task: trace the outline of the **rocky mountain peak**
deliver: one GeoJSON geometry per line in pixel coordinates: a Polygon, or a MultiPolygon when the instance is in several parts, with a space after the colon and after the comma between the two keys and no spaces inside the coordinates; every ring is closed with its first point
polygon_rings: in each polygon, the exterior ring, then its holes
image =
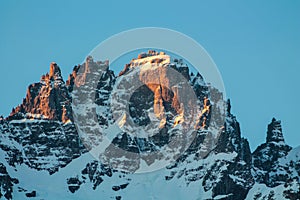
{"type": "Polygon", "coordinates": [[[119,76],[121,76],[128,72],[130,68],[133,68],[139,66],[144,66],[148,65],[155,66],[160,66],[170,64],[170,56],[168,55],[164,52],[158,52],[154,50],[150,50],[146,53],[145,52],[138,54],[137,58],[133,58],[130,62],[131,63],[126,64],[124,68],[119,74],[119,76]]]}
{"type": "Polygon", "coordinates": [[[154,50],[150,50],[146,53],[141,53],[139,54],[137,59],[142,59],[148,57],[162,55],[166,55],[165,52],[158,52],[154,50]]]}
{"type": "Polygon", "coordinates": [[[252,156],[252,160],[254,169],[254,176],[257,182],[266,184],[268,186],[272,187],[280,185],[284,179],[287,179],[289,172],[288,167],[282,166],[279,161],[288,155],[292,148],[289,145],[285,144],[282,131],[281,121],[273,118],[271,122],[268,126],[267,133],[266,142],[257,147],[257,149],[253,152],[252,156]],[[277,172],[279,173],[274,173],[277,172]]]}
{"type": "MultiPolygon", "coordinates": [[[[207,128],[209,121],[209,117],[211,105],[210,99],[208,97],[208,88],[203,78],[199,73],[196,75],[190,74],[189,69],[182,59],[173,58],[164,52],[158,52],[154,50],[149,50],[148,52],[139,54],[136,59],[132,59],[130,63],[125,65],[124,69],[118,76],[126,76],[128,72],[134,74],[136,71],[139,75],[135,77],[145,85],[141,92],[145,93],[147,87],[149,94],[145,96],[150,97],[152,94],[152,99],[148,99],[153,102],[148,102],[149,105],[153,105],[155,114],[161,121],[160,127],[167,122],[170,117],[165,113],[172,113],[172,115],[177,116],[173,123],[175,127],[179,121],[183,122],[182,116],[187,114],[187,112],[192,109],[186,107],[188,99],[185,97],[189,96],[189,98],[199,102],[203,108],[201,118],[198,123],[200,128],[207,128]],[[129,72],[129,68],[133,69],[129,72]],[[194,97],[190,95],[194,93],[194,97]]],[[[135,105],[144,104],[141,102],[139,103],[135,102],[135,105]]],[[[137,95],[141,97],[141,94],[137,95]]],[[[151,110],[152,106],[149,107],[151,110]]]]}
{"type": "Polygon", "coordinates": [[[14,108],[10,116],[4,120],[0,115],[0,196],[7,199],[33,197],[56,199],[86,199],[88,192],[91,199],[129,199],[143,198],[148,199],[216,199],[236,200],[245,199],[300,199],[300,186],[299,177],[300,173],[299,148],[292,150],[284,141],[280,120],[273,119],[268,126],[266,142],[260,145],[252,154],[247,139],[243,138],[238,120],[232,113],[230,100],[225,102],[221,92],[206,83],[200,73],[193,74],[181,59],[174,59],[164,53],[150,50],[146,53],[140,54],[127,65],[117,78],[110,69],[108,61],[95,61],[89,55],[83,64],[76,65],[65,84],[62,78],[59,66],[54,62],[50,64],[50,72],[42,76],[40,82],[31,84],[21,105],[14,108]],[[98,130],[91,128],[95,123],[112,138],[103,155],[110,161],[96,159],[87,152],[99,142],[95,134],[98,130]],[[166,163],[171,155],[177,159],[159,171],[139,176],[130,173],[161,160],[167,154],[166,163]],[[185,125],[189,123],[194,124],[198,126],[193,126],[193,137],[182,137],[185,145],[189,139],[193,140],[179,156],[175,155],[181,148],[163,150],[168,145],[180,142],[185,129],[185,125]],[[120,110],[126,114],[118,124],[122,129],[116,129],[114,125],[119,118],[117,114],[120,110]],[[140,130],[146,130],[153,134],[138,135],[140,130]],[[200,115],[190,118],[198,110],[200,115]],[[187,102],[191,97],[195,98],[191,103],[187,102]],[[27,184],[28,178],[27,173],[32,184],[27,184]],[[50,175],[44,174],[45,169],[50,175]],[[120,169],[116,166],[126,166],[120,169]],[[71,108],[71,101],[75,106],[71,108]]]}
{"type": "Polygon", "coordinates": [[[229,98],[226,103],[227,105],[226,106],[226,110],[229,115],[231,112],[231,103],[229,98]]]}
{"type": "Polygon", "coordinates": [[[276,120],[274,117],[271,122],[268,126],[267,133],[266,141],[267,143],[272,142],[284,142],[284,138],[283,136],[281,122],[280,120],[276,120]]]}
{"type": "Polygon", "coordinates": [[[50,80],[52,77],[53,79],[60,78],[61,78],[61,71],[58,65],[54,62],[53,61],[50,65],[49,76],[50,80]]]}
{"type": "Polygon", "coordinates": [[[61,71],[58,65],[54,62],[50,63],[50,68],[49,73],[42,76],[40,82],[29,85],[27,91],[26,98],[24,98],[22,104],[13,109],[8,119],[43,119],[58,120],[66,123],[70,119],[72,119],[71,106],[71,98],[69,94],[65,83],[61,75],[61,71]]]}

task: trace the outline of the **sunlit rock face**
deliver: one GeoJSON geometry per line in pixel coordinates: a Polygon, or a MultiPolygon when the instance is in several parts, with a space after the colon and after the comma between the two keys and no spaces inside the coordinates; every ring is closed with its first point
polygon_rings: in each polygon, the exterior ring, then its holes
{"type": "MultiPolygon", "coordinates": [[[[171,59],[171,57],[163,52],[150,51],[147,53],[142,53],[138,55],[138,58],[134,59],[128,64],[126,64],[124,70],[118,75],[121,78],[130,80],[123,81],[122,84],[127,82],[129,86],[128,89],[130,90],[135,89],[134,94],[131,98],[133,105],[142,105],[147,100],[147,104],[149,108],[145,109],[141,107],[139,110],[143,109],[153,113],[158,120],[159,124],[158,127],[162,128],[167,124],[175,126],[179,124],[183,124],[188,116],[197,115],[197,118],[202,118],[198,128],[204,128],[208,126],[210,113],[210,100],[208,99],[209,93],[208,88],[200,74],[190,76],[189,68],[177,59],[171,59]],[[137,85],[141,88],[130,88],[133,85],[137,85]],[[142,96],[146,97],[139,100],[138,96],[142,96]],[[193,110],[196,113],[192,113],[193,110]]],[[[134,109],[132,105],[130,114],[134,114],[134,109]]],[[[148,122],[151,121],[148,116],[148,122]]],[[[194,119],[195,121],[200,119],[194,119]]]]}
{"type": "Polygon", "coordinates": [[[61,75],[61,71],[58,65],[54,62],[50,64],[50,70],[47,74],[42,76],[40,82],[32,84],[28,87],[26,97],[23,101],[22,104],[13,109],[9,117],[11,119],[20,119],[24,118],[35,119],[43,119],[56,120],[64,122],[64,123],[72,119],[71,102],[71,98],[66,85],[61,75]]]}
{"type": "Polygon", "coordinates": [[[114,139],[105,154],[106,157],[114,157],[114,160],[109,160],[109,164],[116,166],[126,166],[129,160],[132,161],[126,170],[134,172],[140,169],[143,162],[150,166],[156,162],[167,159],[168,161],[178,159],[181,153],[186,150],[193,141],[196,136],[196,131],[206,131],[209,126],[211,109],[209,89],[200,74],[195,75],[189,72],[188,66],[182,62],[182,60],[174,59],[162,52],[149,51],[148,53],[139,54],[136,59],[127,64],[116,79],[112,92],[110,105],[113,113],[113,118],[121,129],[119,136],[114,139]],[[126,159],[124,161],[124,154],[115,155],[119,148],[124,151],[126,159]],[[165,153],[167,152],[174,152],[173,154],[165,153]],[[176,146],[174,141],[177,141],[176,146]]]}

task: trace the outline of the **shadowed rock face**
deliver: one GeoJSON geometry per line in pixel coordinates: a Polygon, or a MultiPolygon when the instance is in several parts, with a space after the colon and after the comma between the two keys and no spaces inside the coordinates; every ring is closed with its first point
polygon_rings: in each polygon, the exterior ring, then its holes
{"type": "Polygon", "coordinates": [[[14,184],[18,184],[19,183],[18,179],[14,178],[13,178],[9,175],[5,166],[0,161],[0,198],[12,199],[13,187],[14,184]]]}
{"type": "Polygon", "coordinates": [[[292,176],[289,172],[290,170],[288,166],[284,166],[279,163],[279,160],[285,157],[290,152],[292,148],[284,142],[283,134],[282,132],[281,121],[277,120],[273,118],[267,129],[267,133],[266,142],[259,146],[257,148],[253,153],[253,164],[256,172],[255,177],[259,183],[264,183],[271,187],[277,186],[288,180],[293,180],[292,176]],[[283,173],[274,173],[277,171],[283,171],[283,173]]]}
{"type": "Polygon", "coordinates": [[[280,120],[276,120],[274,117],[269,125],[268,124],[267,135],[266,141],[267,143],[274,142],[284,142],[284,138],[282,132],[281,122],[280,120]]]}

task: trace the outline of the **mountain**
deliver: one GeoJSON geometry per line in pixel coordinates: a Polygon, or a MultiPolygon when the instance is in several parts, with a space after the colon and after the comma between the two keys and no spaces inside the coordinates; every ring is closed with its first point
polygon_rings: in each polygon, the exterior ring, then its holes
{"type": "Polygon", "coordinates": [[[267,128],[266,141],[251,152],[247,139],[242,137],[238,120],[231,112],[231,102],[223,100],[222,93],[207,83],[200,73],[195,73],[180,59],[174,58],[164,53],[151,51],[139,54],[137,58],[131,60],[117,76],[109,67],[109,62],[94,61],[92,57],[88,56],[83,64],[75,66],[67,81],[63,80],[59,66],[55,63],[51,63],[49,73],[42,76],[40,82],[32,84],[28,87],[27,93],[21,104],[14,108],[9,116],[0,118],[0,199],[114,199],[118,200],[151,199],[223,199],[231,200],[250,199],[300,199],[300,147],[293,148],[285,143],[280,120],[273,119],[267,128]]]}

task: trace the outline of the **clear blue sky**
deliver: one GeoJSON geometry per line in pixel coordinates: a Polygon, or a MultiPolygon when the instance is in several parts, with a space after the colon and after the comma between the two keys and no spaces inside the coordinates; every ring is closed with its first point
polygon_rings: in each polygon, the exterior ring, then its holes
{"type": "Polygon", "coordinates": [[[20,103],[25,95],[27,87],[30,83],[39,81],[41,75],[47,72],[51,61],[55,61],[60,65],[65,79],[75,64],[81,63],[87,54],[97,45],[108,37],[119,32],[133,28],[151,26],[170,28],[184,33],[198,41],[210,54],[219,68],[225,84],[227,96],[231,98],[233,111],[241,123],[242,135],[249,139],[252,150],[266,139],[266,127],[273,116],[283,121],[283,130],[287,143],[293,146],[300,145],[299,115],[300,111],[300,77],[300,1],[261,1],[257,0],[249,2],[233,1],[147,1],[85,1],[80,4],[72,1],[12,1],[0,1],[0,54],[1,62],[0,85],[0,114],[7,115],[13,107],[20,103]]]}

